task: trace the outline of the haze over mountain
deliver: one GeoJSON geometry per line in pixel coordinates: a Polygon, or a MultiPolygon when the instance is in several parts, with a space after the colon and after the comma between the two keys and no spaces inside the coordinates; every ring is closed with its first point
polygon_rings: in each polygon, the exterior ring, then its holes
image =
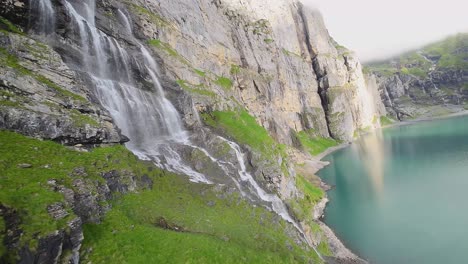
{"type": "Polygon", "coordinates": [[[466,13],[468,2],[459,0],[433,1],[416,0],[412,1],[397,0],[393,1],[382,1],[362,0],[350,1],[328,0],[303,0],[304,3],[319,8],[323,15],[331,35],[340,43],[357,52],[360,59],[365,62],[377,59],[383,59],[411,49],[416,49],[428,43],[440,40],[449,35],[468,31],[468,17],[466,13]]]}

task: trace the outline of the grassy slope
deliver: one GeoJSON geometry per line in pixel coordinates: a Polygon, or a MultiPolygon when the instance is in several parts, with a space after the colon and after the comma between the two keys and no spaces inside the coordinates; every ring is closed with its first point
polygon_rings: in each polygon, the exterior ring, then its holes
{"type": "Polygon", "coordinates": [[[335,146],[339,143],[335,140],[330,138],[323,138],[319,136],[318,136],[311,130],[307,131],[302,131],[296,134],[296,135],[304,149],[312,155],[315,156],[323,152],[329,148],[335,146]]]}
{"type": "MultiPolygon", "coordinates": [[[[468,45],[468,33],[461,33],[456,35],[435,43],[429,45],[418,51],[429,57],[437,58],[437,67],[439,70],[450,69],[464,69],[468,68],[468,54],[465,49],[468,45]]],[[[398,72],[405,74],[423,78],[427,76],[431,65],[427,60],[416,51],[412,51],[386,61],[371,63],[367,66],[367,70],[378,73],[385,76],[390,76],[398,72]],[[394,63],[390,63],[390,61],[394,61],[394,63]]]]}
{"type": "Polygon", "coordinates": [[[278,156],[285,157],[286,155],[284,145],[279,144],[271,137],[266,129],[258,124],[253,116],[251,116],[245,109],[240,111],[216,111],[209,113],[202,114],[202,117],[205,123],[210,126],[216,128],[220,128],[225,133],[237,142],[250,146],[252,149],[257,151],[262,154],[264,158],[271,161],[276,160],[278,156]]]}
{"type": "MultiPolygon", "coordinates": [[[[136,158],[122,146],[99,148],[89,153],[84,153],[73,151],[53,142],[36,140],[6,131],[0,131],[0,200],[3,205],[18,210],[22,221],[21,227],[24,232],[22,238],[23,242],[34,242],[33,237],[41,237],[65,225],[65,221],[55,221],[47,214],[47,206],[54,203],[63,201],[63,195],[53,191],[47,181],[53,179],[63,185],[71,188],[73,178],[68,175],[77,167],[84,167],[88,175],[87,179],[98,182],[104,182],[99,173],[115,169],[132,171],[139,174],[149,173],[144,165],[137,162],[136,158]],[[18,164],[30,164],[32,168],[20,168],[18,164]]],[[[68,220],[74,215],[70,210],[70,217],[64,220],[68,220]]]]}
{"type": "Polygon", "coordinates": [[[159,179],[154,190],[128,195],[114,204],[114,208],[102,225],[88,225],[85,229],[85,235],[88,239],[83,247],[93,247],[92,255],[88,259],[96,263],[103,263],[111,261],[134,263],[287,263],[302,262],[309,258],[317,259],[313,252],[306,252],[296,246],[292,240],[286,237],[283,229],[286,224],[262,208],[255,208],[234,195],[221,199],[222,191],[216,192],[207,186],[190,184],[177,177],[159,179]],[[182,228],[186,232],[178,232],[157,228],[153,225],[162,217],[168,222],[182,228]],[[291,251],[286,245],[292,246],[291,251]]]}
{"type": "MultiPolygon", "coordinates": [[[[284,232],[285,223],[263,208],[253,207],[234,194],[230,195],[211,186],[190,183],[185,178],[164,172],[147,163],[139,161],[127,150],[121,146],[98,148],[89,153],[76,152],[55,143],[28,138],[11,132],[0,131],[0,200],[4,205],[17,209],[23,222],[21,226],[24,230],[23,243],[34,244],[33,236],[40,237],[64,225],[64,221],[53,221],[46,211],[47,205],[64,200],[61,195],[51,190],[47,183],[48,179],[56,179],[59,183],[70,187],[71,177],[67,176],[76,167],[83,166],[88,174],[87,178],[96,181],[103,181],[99,176],[100,172],[114,169],[131,171],[138,175],[147,175],[154,180],[154,189],[127,195],[113,202],[114,206],[100,225],[86,225],[84,246],[82,248],[84,258],[96,263],[237,263],[241,262],[258,263],[285,263],[302,262],[306,259],[318,260],[316,255],[297,246],[284,232]],[[177,232],[159,228],[155,224],[161,216],[169,223],[180,227],[186,232],[177,232]],[[32,168],[24,169],[16,166],[21,163],[30,163],[32,168]],[[43,168],[47,164],[51,168],[43,168]]],[[[0,234],[0,241],[5,234],[3,230],[0,234]]],[[[0,254],[6,250],[0,246],[0,254]]]]}

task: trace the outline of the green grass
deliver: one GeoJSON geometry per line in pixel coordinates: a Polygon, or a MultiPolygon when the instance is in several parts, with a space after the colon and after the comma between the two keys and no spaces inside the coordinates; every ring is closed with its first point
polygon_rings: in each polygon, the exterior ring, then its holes
{"type": "Polygon", "coordinates": [[[299,191],[304,195],[303,199],[290,200],[289,203],[297,219],[301,221],[305,221],[311,224],[312,214],[315,204],[319,202],[323,198],[325,194],[323,190],[313,184],[308,180],[304,177],[300,175],[296,175],[296,186],[299,191]]]}
{"type": "Polygon", "coordinates": [[[0,48],[0,66],[5,66],[13,69],[19,74],[32,77],[41,83],[45,85],[54,90],[62,96],[74,100],[83,102],[87,102],[87,100],[81,96],[69,91],[64,89],[53,82],[47,78],[39,74],[35,73],[24,67],[19,63],[19,59],[14,55],[10,53],[4,48],[0,48]]]}
{"type": "Polygon", "coordinates": [[[306,199],[312,203],[316,203],[321,200],[324,196],[324,191],[320,188],[314,185],[309,181],[305,178],[300,175],[297,175],[296,181],[296,185],[301,192],[305,195],[306,199]]]}
{"type": "Polygon", "coordinates": [[[263,154],[267,159],[273,159],[277,155],[285,156],[284,151],[285,146],[279,144],[271,137],[266,129],[258,124],[253,116],[251,116],[247,111],[243,110],[238,112],[230,111],[217,111],[202,114],[203,119],[206,124],[212,127],[219,128],[225,133],[234,139],[238,142],[249,146],[263,154]]]}
{"type": "Polygon", "coordinates": [[[172,48],[169,44],[161,41],[162,40],[156,39],[151,39],[153,40],[148,40],[148,44],[152,46],[163,50],[169,54],[169,55],[174,57],[178,57],[180,56],[178,52],[172,48]]]}
{"type": "MultiPolygon", "coordinates": [[[[161,171],[149,163],[140,161],[131,153],[122,146],[102,147],[89,152],[78,152],[52,142],[38,140],[22,136],[12,132],[0,131],[0,200],[3,205],[16,210],[21,218],[21,228],[24,232],[21,241],[22,245],[28,244],[33,249],[37,244],[38,239],[58,229],[64,228],[67,221],[75,216],[68,207],[70,216],[57,222],[47,214],[47,206],[53,203],[63,201],[64,197],[49,186],[48,181],[54,179],[59,184],[73,189],[72,181],[80,177],[88,184],[87,188],[93,192],[97,192],[96,186],[103,181],[100,173],[114,170],[131,172],[137,177],[145,174],[153,180],[153,189],[120,196],[113,201],[113,208],[105,217],[101,224],[85,224],[84,229],[84,242],[81,252],[83,261],[97,263],[303,263],[309,260],[319,262],[317,255],[311,250],[298,245],[285,232],[286,223],[277,216],[262,207],[254,207],[236,194],[229,194],[225,191],[214,186],[190,183],[185,177],[161,171]],[[181,227],[184,232],[177,232],[160,228],[157,224],[161,217],[165,219],[169,225],[181,227]],[[83,167],[88,176],[69,176],[75,167],[83,167]],[[21,163],[31,163],[31,168],[18,168],[21,163]]],[[[6,253],[4,246],[0,243],[0,256],[6,253]]],[[[0,230],[4,229],[4,222],[0,218],[0,230]]],[[[0,231],[0,241],[4,239],[4,232],[0,231]]]]}
{"type": "Polygon", "coordinates": [[[99,123],[94,119],[90,116],[85,114],[80,113],[78,110],[74,109],[72,110],[71,111],[71,115],[70,115],[74,122],[77,127],[85,127],[86,125],[90,125],[96,127],[100,126],[99,125],[99,123]]]}
{"type": "Polygon", "coordinates": [[[265,38],[264,41],[265,43],[270,44],[274,42],[274,39],[269,38],[265,38]]]}
{"type": "Polygon", "coordinates": [[[241,66],[233,64],[232,66],[231,64],[230,74],[233,75],[239,74],[241,71],[241,66]]]}
{"type": "Polygon", "coordinates": [[[18,27],[5,18],[1,16],[0,17],[0,32],[2,32],[6,33],[10,32],[18,34],[24,34],[22,30],[18,27]]]}
{"type": "MultiPolygon", "coordinates": [[[[37,240],[32,237],[38,238],[47,234],[54,230],[64,227],[66,219],[59,221],[54,221],[48,214],[46,209],[49,204],[63,201],[63,195],[53,191],[47,183],[49,179],[54,179],[61,184],[71,187],[72,178],[68,176],[74,167],[84,166],[88,172],[90,180],[102,181],[98,174],[103,170],[108,171],[114,169],[137,169],[136,158],[122,146],[99,148],[90,153],[83,153],[70,150],[56,143],[28,138],[11,132],[0,131],[0,200],[2,205],[19,210],[22,222],[21,227],[24,231],[22,238],[22,243],[29,243],[33,246],[37,240]],[[24,169],[17,166],[22,163],[32,164],[32,168],[24,169]],[[119,159],[123,163],[116,163],[119,159]],[[44,168],[45,164],[51,168],[44,168]]],[[[74,217],[72,212],[69,217],[74,217]]]]}
{"type": "Polygon", "coordinates": [[[315,156],[323,152],[329,148],[335,146],[339,143],[335,140],[330,138],[324,138],[317,135],[316,134],[313,130],[309,130],[307,131],[302,131],[296,134],[300,142],[304,149],[312,155],[315,156]]]}
{"type": "Polygon", "coordinates": [[[462,50],[468,46],[468,33],[461,33],[456,35],[449,37],[443,40],[427,46],[423,49],[424,53],[425,53],[431,56],[441,57],[438,61],[438,67],[442,68],[446,68],[465,69],[468,67],[468,53],[462,50]]]}
{"type": "Polygon", "coordinates": [[[213,98],[217,96],[216,93],[213,92],[209,90],[206,90],[202,84],[200,85],[194,85],[185,80],[178,80],[176,81],[179,85],[179,86],[189,93],[201,95],[213,98]]]}
{"type": "Polygon", "coordinates": [[[329,245],[324,241],[320,241],[322,242],[318,245],[317,249],[323,257],[324,256],[333,256],[333,254],[329,247],[329,245]]]}
{"type": "Polygon", "coordinates": [[[380,118],[380,122],[381,126],[386,126],[391,125],[395,122],[389,118],[385,116],[381,116],[380,118]]]}
{"type": "Polygon", "coordinates": [[[191,184],[179,177],[163,177],[155,181],[155,189],[137,194],[131,194],[116,202],[112,210],[101,225],[85,225],[85,248],[93,248],[92,254],[83,258],[94,263],[259,263],[302,263],[309,259],[318,260],[313,251],[304,251],[284,234],[284,222],[279,220],[271,213],[260,207],[253,207],[243,200],[234,195],[219,199],[224,191],[214,191],[211,186],[191,184]],[[162,217],[171,225],[180,227],[184,232],[177,232],[160,228],[155,225],[162,217]]]}
{"type": "Polygon", "coordinates": [[[432,63],[423,57],[421,53],[426,56],[431,58],[437,66],[437,70],[452,69],[466,69],[468,66],[468,54],[465,49],[468,45],[468,33],[461,33],[447,38],[443,40],[429,45],[418,51],[411,51],[391,59],[394,63],[391,65],[389,61],[385,61],[375,62],[368,65],[371,72],[375,72],[385,76],[391,76],[397,72],[411,75],[422,78],[426,78],[432,66],[432,63]]]}
{"type": "Polygon", "coordinates": [[[222,77],[217,77],[217,79],[213,82],[216,84],[227,90],[231,89],[233,85],[233,84],[232,80],[226,77],[220,76],[222,77]]]}
{"type": "Polygon", "coordinates": [[[129,5],[132,10],[137,13],[137,14],[146,16],[147,18],[157,26],[161,27],[165,27],[169,26],[169,23],[163,18],[157,14],[139,5],[134,3],[131,1],[125,1],[126,4],[129,5]]]}
{"type": "Polygon", "coordinates": [[[194,69],[194,72],[198,75],[202,77],[205,77],[206,76],[206,72],[199,69],[194,69]]]}

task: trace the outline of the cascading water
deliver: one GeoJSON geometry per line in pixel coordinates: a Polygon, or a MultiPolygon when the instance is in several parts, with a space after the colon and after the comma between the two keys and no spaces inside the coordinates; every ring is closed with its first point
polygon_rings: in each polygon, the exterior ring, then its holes
{"type": "Polygon", "coordinates": [[[430,78],[431,83],[433,86],[435,90],[439,90],[439,89],[436,84],[435,84],[433,80],[433,76],[432,75],[435,70],[437,66],[437,64],[433,61],[428,58],[423,52],[418,52],[418,54],[422,56],[424,59],[430,63],[431,63],[431,67],[428,74],[430,78]]]}
{"type": "Polygon", "coordinates": [[[122,10],[118,9],[118,11],[117,11],[119,19],[121,20],[125,27],[128,33],[133,34],[133,30],[129,19],[128,17],[122,10]]]}
{"type": "MultiPolygon", "coordinates": [[[[153,91],[146,91],[136,87],[129,68],[130,62],[130,57],[125,49],[113,38],[108,36],[95,27],[94,12],[94,1],[87,0],[78,6],[66,1],[65,6],[73,20],[81,39],[81,46],[83,50],[83,63],[96,88],[95,92],[100,102],[109,112],[124,134],[132,140],[126,146],[142,159],[150,160],[170,171],[181,173],[188,175],[192,181],[210,183],[205,177],[184,164],[179,154],[172,149],[172,144],[185,144],[188,140],[188,135],[184,128],[176,110],[165,96],[157,75],[158,71],[157,64],[146,49],[139,43],[144,61],[139,65],[149,76],[153,85],[153,91]]],[[[120,12],[125,21],[129,21],[124,14],[120,12]]],[[[129,33],[131,33],[131,27],[129,27],[129,33]]]]}
{"type": "MultiPolygon", "coordinates": [[[[128,68],[131,63],[131,58],[125,49],[121,47],[117,40],[101,32],[95,25],[95,0],[87,0],[78,2],[69,0],[63,3],[73,21],[72,26],[79,36],[85,73],[89,76],[95,87],[95,93],[102,106],[108,110],[116,123],[125,135],[131,139],[127,147],[141,159],[150,160],[159,166],[171,171],[188,175],[192,181],[210,183],[205,176],[195,171],[184,163],[182,158],[174,147],[180,145],[200,150],[232,178],[237,187],[244,196],[252,200],[256,199],[269,205],[268,208],[272,210],[286,221],[291,223],[304,237],[317,253],[321,257],[300,227],[289,214],[282,200],[276,195],[266,193],[258,184],[247,170],[244,160],[244,156],[238,144],[219,136],[222,141],[226,142],[236,154],[237,164],[219,160],[213,157],[207,150],[191,143],[175,108],[165,96],[158,78],[159,71],[157,64],[147,49],[137,40],[133,36],[133,41],[138,44],[143,60],[139,62],[135,61],[140,71],[144,71],[149,77],[153,85],[153,90],[149,91],[136,87],[132,71],[128,68]],[[232,170],[237,171],[238,178],[233,175],[232,170]]],[[[130,21],[124,12],[118,9],[118,18],[132,36],[132,27],[130,21]]]]}
{"type": "Polygon", "coordinates": [[[321,255],[309,240],[302,229],[290,215],[285,205],[281,199],[276,195],[267,193],[260,187],[251,174],[247,171],[244,160],[244,156],[239,145],[222,137],[218,137],[224,141],[235,151],[240,170],[237,171],[242,181],[249,183],[249,187],[253,188],[254,193],[262,200],[270,203],[273,211],[280,216],[286,221],[291,223],[299,232],[313,249],[320,258],[323,259],[321,255]]]}
{"type": "Polygon", "coordinates": [[[31,12],[39,15],[30,17],[36,17],[37,21],[30,21],[31,27],[35,29],[38,33],[49,34],[55,32],[55,11],[51,2],[51,0],[30,0],[30,8],[31,12]],[[31,24],[34,23],[34,25],[31,24]]]}

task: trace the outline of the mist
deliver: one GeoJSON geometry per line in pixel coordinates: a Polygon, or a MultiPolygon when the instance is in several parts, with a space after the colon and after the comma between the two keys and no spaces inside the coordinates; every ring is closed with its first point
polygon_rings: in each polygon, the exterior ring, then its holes
{"type": "Polygon", "coordinates": [[[436,1],[414,0],[409,1],[403,0],[384,1],[380,0],[355,0],[351,1],[333,0],[301,0],[304,4],[317,8],[322,12],[327,26],[332,37],[341,44],[356,52],[363,62],[388,58],[402,52],[418,48],[432,42],[460,32],[468,32],[468,1],[454,0],[436,1]]]}

